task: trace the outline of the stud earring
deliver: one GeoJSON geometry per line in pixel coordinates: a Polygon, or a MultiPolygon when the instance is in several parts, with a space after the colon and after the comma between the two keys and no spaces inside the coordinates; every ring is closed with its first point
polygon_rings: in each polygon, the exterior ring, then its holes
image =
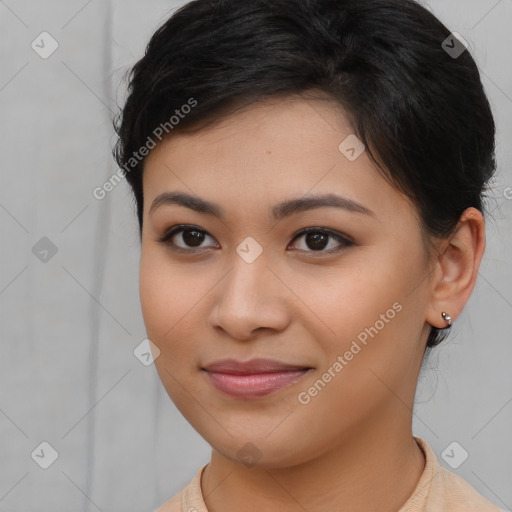
{"type": "Polygon", "coordinates": [[[452,317],[444,312],[442,312],[441,315],[443,319],[447,322],[447,327],[450,327],[452,324],[452,317]]]}

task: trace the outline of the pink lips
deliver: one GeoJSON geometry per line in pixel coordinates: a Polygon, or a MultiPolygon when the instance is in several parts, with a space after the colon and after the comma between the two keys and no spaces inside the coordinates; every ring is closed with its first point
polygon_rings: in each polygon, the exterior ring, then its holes
{"type": "Polygon", "coordinates": [[[239,398],[255,398],[264,396],[295,383],[311,369],[310,367],[298,366],[267,359],[255,359],[244,362],[231,359],[225,359],[203,367],[211,382],[217,389],[231,396],[239,398]]]}

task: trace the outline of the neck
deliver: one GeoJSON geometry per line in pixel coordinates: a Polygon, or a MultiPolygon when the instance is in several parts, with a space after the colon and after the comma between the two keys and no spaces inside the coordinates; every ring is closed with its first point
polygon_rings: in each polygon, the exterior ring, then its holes
{"type": "Polygon", "coordinates": [[[265,469],[255,467],[249,468],[229,460],[213,449],[210,462],[203,472],[201,484],[203,496],[209,512],[218,512],[229,510],[295,512],[301,508],[310,512],[323,511],[327,509],[339,510],[342,503],[345,512],[359,512],[376,509],[382,512],[396,512],[412,494],[422,474],[425,462],[423,454],[412,435],[410,418],[405,424],[403,416],[398,426],[396,416],[378,427],[375,423],[346,436],[339,444],[317,458],[292,467],[265,469]]]}

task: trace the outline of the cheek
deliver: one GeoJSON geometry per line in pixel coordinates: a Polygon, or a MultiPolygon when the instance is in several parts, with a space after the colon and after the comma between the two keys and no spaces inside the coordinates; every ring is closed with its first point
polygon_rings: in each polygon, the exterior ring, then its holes
{"type": "MultiPolygon", "coordinates": [[[[335,438],[341,432],[362,421],[383,404],[396,400],[390,390],[408,389],[404,384],[412,382],[409,367],[417,351],[412,334],[412,327],[406,315],[403,294],[404,282],[398,283],[390,273],[370,272],[366,265],[364,273],[354,273],[346,269],[338,274],[337,280],[331,280],[327,292],[308,293],[308,298],[317,305],[315,310],[334,333],[326,334],[322,323],[318,322],[313,335],[322,351],[322,362],[314,376],[299,389],[301,395],[299,408],[310,428],[321,436],[335,438]],[[327,424],[321,420],[333,416],[337,418],[335,422],[327,424]]],[[[309,326],[310,334],[313,328],[309,326]]]]}
{"type": "Polygon", "coordinates": [[[379,254],[369,250],[355,255],[352,261],[341,267],[330,270],[330,274],[318,280],[306,280],[303,289],[311,308],[318,316],[314,327],[318,340],[322,340],[325,356],[324,364],[328,367],[334,363],[338,355],[346,356],[352,367],[355,360],[367,367],[373,366],[392,371],[394,367],[406,366],[417,349],[416,339],[423,324],[422,315],[424,289],[419,284],[424,273],[422,253],[411,248],[406,262],[397,256],[401,249],[397,245],[380,250],[379,254]]]}
{"type": "Polygon", "coordinates": [[[167,340],[173,336],[191,311],[195,303],[199,300],[196,296],[202,291],[190,286],[194,283],[186,277],[178,266],[170,264],[163,256],[149,250],[142,252],[139,273],[139,292],[142,312],[146,329],[150,338],[153,337],[157,345],[165,345],[167,340]]]}
{"type": "Polygon", "coordinates": [[[139,274],[139,291],[142,313],[148,338],[157,346],[160,352],[154,363],[162,383],[168,395],[185,416],[189,415],[190,397],[184,390],[194,394],[194,382],[186,371],[183,361],[190,361],[198,351],[198,347],[194,346],[194,338],[185,336],[187,329],[193,329],[193,306],[197,301],[192,290],[186,286],[186,279],[177,271],[177,267],[171,266],[166,262],[161,261],[158,256],[147,251],[142,253],[139,274]]]}
{"type": "Polygon", "coordinates": [[[330,331],[332,340],[335,344],[342,340],[352,339],[378,322],[379,329],[383,330],[381,315],[388,313],[384,320],[393,319],[396,315],[397,305],[393,310],[393,305],[397,302],[401,302],[402,298],[404,285],[395,265],[388,266],[381,260],[372,262],[370,258],[359,258],[357,265],[348,264],[343,267],[331,269],[328,275],[323,276],[320,280],[308,278],[303,288],[308,304],[313,304],[312,308],[330,331]]]}
{"type": "Polygon", "coordinates": [[[166,256],[154,251],[147,250],[141,254],[139,277],[139,290],[142,313],[148,338],[159,348],[160,353],[154,362],[165,388],[173,400],[179,398],[180,383],[185,384],[188,389],[196,385],[194,381],[196,367],[199,363],[199,355],[204,351],[203,338],[197,335],[205,326],[200,323],[207,317],[202,312],[207,300],[206,296],[214,284],[207,279],[198,279],[197,271],[184,265],[171,264],[166,256]]]}
{"type": "Polygon", "coordinates": [[[163,335],[172,323],[173,319],[172,317],[175,310],[168,302],[172,296],[166,284],[165,273],[163,277],[158,265],[153,264],[150,258],[142,257],[139,275],[139,291],[142,313],[146,329],[149,337],[160,347],[163,335]]]}

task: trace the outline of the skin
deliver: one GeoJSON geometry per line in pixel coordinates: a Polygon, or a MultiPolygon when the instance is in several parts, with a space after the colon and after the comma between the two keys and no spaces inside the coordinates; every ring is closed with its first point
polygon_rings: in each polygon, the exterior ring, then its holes
{"type": "Polygon", "coordinates": [[[166,391],[186,419],[212,447],[212,456],[200,483],[209,512],[232,510],[259,511],[338,510],[341,502],[345,511],[396,511],[411,496],[424,468],[424,456],[411,435],[412,411],[416,385],[430,326],[446,327],[440,312],[445,311],[455,320],[471,294],[486,243],[483,216],[472,207],[464,212],[454,234],[447,240],[430,239],[421,228],[416,207],[382,177],[365,151],[354,161],[349,161],[337,147],[353,130],[341,111],[328,102],[299,96],[282,99],[268,99],[241,110],[221,122],[193,133],[175,133],[152,150],[147,158],[143,175],[144,207],[140,269],[140,299],[148,337],[160,351],[155,364],[166,391]],[[294,385],[257,399],[235,399],[215,390],[200,367],[222,358],[248,359],[264,357],[314,368],[294,385]],[[375,214],[371,216],[330,206],[304,211],[274,222],[269,213],[274,205],[287,199],[331,192],[362,204],[375,214]],[[373,325],[397,302],[403,308],[306,404],[300,403],[297,396],[310,388],[365,329],[373,325]],[[152,202],[160,193],[179,190],[216,203],[226,211],[222,219],[175,204],[165,204],[148,213],[152,202]],[[190,254],[176,252],[158,240],[175,224],[194,224],[208,233],[192,247],[181,231],[172,237],[175,244],[191,249],[190,254]],[[299,231],[308,227],[328,229],[350,238],[354,245],[346,245],[329,236],[323,249],[317,250],[299,231]],[[254,262],[248,264],[235,250],[250,235],[264,250],[254,262]],[[236,453],[251,441],[255,464],[246,466],[236,453]]]}

